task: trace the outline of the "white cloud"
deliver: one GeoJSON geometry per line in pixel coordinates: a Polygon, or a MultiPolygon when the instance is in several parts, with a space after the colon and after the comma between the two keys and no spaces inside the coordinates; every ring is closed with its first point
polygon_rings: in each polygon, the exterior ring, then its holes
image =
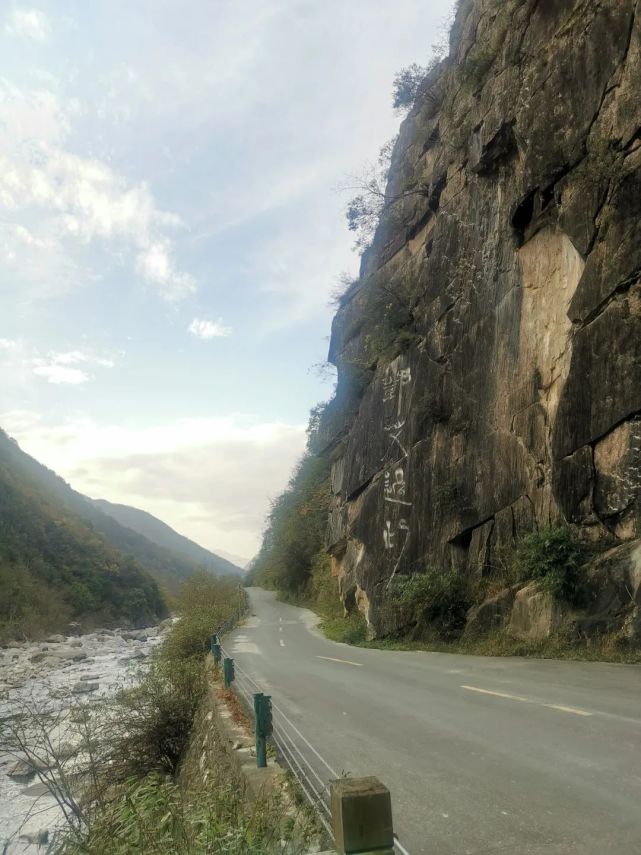
{"type": "Polygon", "coordinates": [[[197,337],[206,340],[216,337],[225,337],[230,336],[232,332],[232,328],[224,324],[221,317],[215,321],[206,320],[204,319],[195,318],[188,327],[188,331],[197,337]]]}
{"type": "Polygon", "coordinates": [[[14,410],[0,415],[0,424],[29,453],[64,477],[77,489],[89,495],[140,507],[158,516],[181,532],[214,551],[218,548],[241,555],[251,555],[256,551],[270,502],[284,487],[291,469],[305,446],[305,427],[277,422],[262,422],[238,415],[225,417],[184,419],[148,427],[130,428],[114,425],[100,425],[89,419],[78,419],[56,424],[46,424],[36,413],[26,410],[14,410]]]}
{"type": "MultiPolygon", "coordinates": [[[[131,182],[102,160],[78,155],[66,148],[73,118],[80,108],[73,100],[61,103],[54,90],[24,90],[0,78],[0,210],[4,208],[9,224],[2,228],[0,249],[4,249],[5,260],[27,274],[35,259],[46,257],[48,276],[68,281],[68,257],[92,242],[99,242],[117,258],[129,256],[139,274],[164,298],[176,300],[195,290],[196,282],[190,274],[179,269],[174,260],[171,233],[184,226],[178,215],[159,208],[146,182],[131,182]],[[23,217],[28,218],[29,228],[19,221],[23,217]]],[[[39,263],[36,270],[41,276],[42,270],[39,263]]]]}
{"type": "Polygon", "coordinates": [[[7,351],[14,351],[18,349],[19,345],[17,341],[10,339],[0,338],[0,350],[7,351]]]}
{"type": "Polygon", "coordinates": [[[48,382],[54,384],[80,385],[89,381],[93,377],[78,365],[95,365],[103,367],[114,367],[115,363],[112,357],[98,355],[88,352],[75,350],[63,352],[51,352],[45,357],[36,356],[32,360],[33,374],[44,379],[48,382]]]}
{"type": "Polygon", "coordinates": [[[42,362],[38,359],[33,369],[34,374],[44,379],[51,384],[65,384],[76,385],[85,383],[90,379],[88,374],[80,369],[61,364],[42,362]]]}
{"type": "Polygon", "coordinates": [[[49,23],[47,17],[43,12],[36,9],[15,9],[9,15],[5,23],[5,31],[9,34],[29,38],[40,42],[45,41],[49,33],[49,23]]]}

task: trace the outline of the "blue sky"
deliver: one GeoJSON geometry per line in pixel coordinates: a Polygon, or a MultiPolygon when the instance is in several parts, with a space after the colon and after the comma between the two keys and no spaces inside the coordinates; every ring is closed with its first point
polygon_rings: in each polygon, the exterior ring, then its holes
{"type": "Polygon", "coordinates": [[[282,489],[304,444],[304,428],[310,407],[331,394],[332,382],[310,369],[325,360],[331,319],[330,296],[342,271],[354,273],[359,265],[344,221],[345,195],[336,189],[376,155],[400,124],[390,105],[393,73],[411,62],[426,63],[442,33],[451,0],[163,0],[57,0],[36,5],[1,1],[0,15],[0,423],[28,451],[86,493],[143,507],[207,547],[248,558],[255,552],[270,499],[282,489]]]}

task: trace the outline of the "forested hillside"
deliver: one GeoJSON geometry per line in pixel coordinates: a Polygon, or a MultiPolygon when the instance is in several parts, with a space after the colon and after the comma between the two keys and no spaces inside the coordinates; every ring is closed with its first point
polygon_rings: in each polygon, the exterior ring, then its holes
{"type": "Polygon", "coordinates": [[[142,510],[122,504],[116,504],[98,498],[92,504],[124,526],[134,531],[156,544],[165,549],[171,550],[174,554],[191,563],[195,563],[211,572],[221,575],[227,574],[242,575],[242,570],[238,566],[216,554],[202,547],[188,538],[180,534],[159,519],[142,510]]]}
{"type": "Polygon", "coordinates": [[[71,502],[62,501],[63,488],[75,495],[60,479],[23,453],[5,433],[0,430],[0,637],[36,636],[40,633],[62,628],[69,620],[79,620],[85,625],[105,625],[124,622],[143,625],[151,623],[166,615],[167,608],[157,584],[134,557],[124,555],[108,543],[95,526],[75,513],[71,502]]]}

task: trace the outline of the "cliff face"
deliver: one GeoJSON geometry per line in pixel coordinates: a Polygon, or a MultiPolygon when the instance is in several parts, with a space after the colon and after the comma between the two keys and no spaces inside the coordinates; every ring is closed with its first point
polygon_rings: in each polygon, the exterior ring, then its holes
{"type": "Polygon", "coordinates": [[[380,609],[390,577],[430,564],[482,575],[529,530],[563,520],[580,527],[585,538],[625,542],[641,536],[641,101],[641,0],[462,0],[452,33],[450,57],[423,82],[413,110],[403,124],[392,160],[386,209],[373,244],[363,258],[360,278],[343,298],[333,326],[330,357],[339,370],[337,398],[324,417],[321,434],[333,462],[329,547],[345,604],[358,604],[376,633],[386,631],[380,609]]]}

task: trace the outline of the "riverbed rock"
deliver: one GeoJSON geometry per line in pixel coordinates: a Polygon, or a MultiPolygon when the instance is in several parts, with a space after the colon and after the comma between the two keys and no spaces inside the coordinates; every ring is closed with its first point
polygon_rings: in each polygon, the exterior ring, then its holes
{"type": "Polygon", "coordinates": [[[49,653],[50,657],[63,661],[66,660],[70,662],[75,662],[87,659],[87,653],[81,650],[68,648],[56,648],[49,653]]]}
{"type": "Polygon", "coordinates": [[[95,682],[83,681],[81,680],[74,684],[72,691],[75,694],[82,694],[96,692],[99,688],[99,683],[95,682]]]}
{"type": "Polygon", "coordinates": [[[46,636],[45,641],[49,644],[60,644],[64,643],[66,639],[63,635],[57,634],[46,636]]]}
{"type": "Polygon", "coordinates": [[[49,841],[49,830],[40,830],[38,831],[19,834],[19,840],[38,847],[45,846],[49,841]]]}

